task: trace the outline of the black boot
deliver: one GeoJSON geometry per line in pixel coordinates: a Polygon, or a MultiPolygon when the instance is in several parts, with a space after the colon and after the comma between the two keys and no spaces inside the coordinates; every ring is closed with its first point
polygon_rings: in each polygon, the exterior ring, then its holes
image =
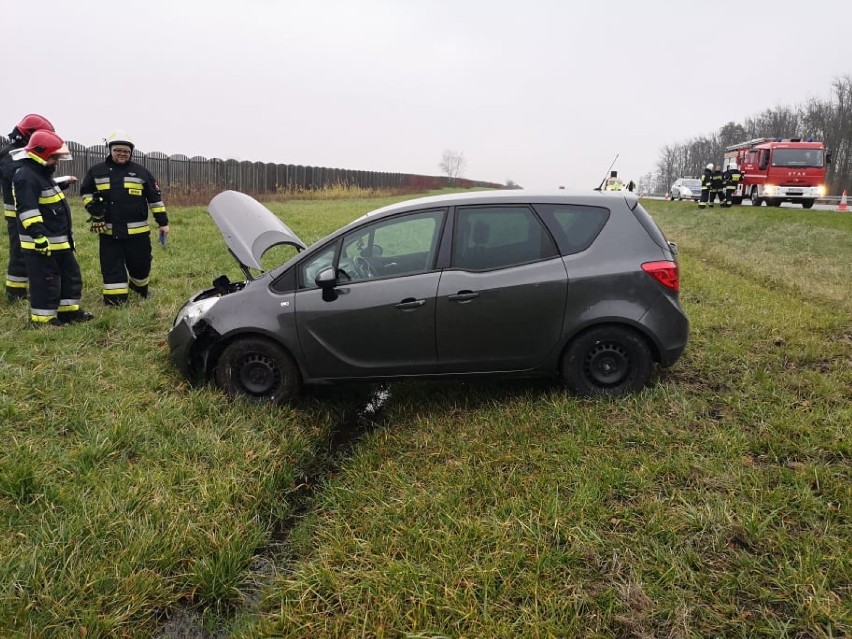
{"type": "Polygon", "coordinates": [[[94,315],[81,309],[68,313],[59,313],[58,320],[63,324],[68,324],[80,322],[86,322],[93,319],[94,315]]]}
{"type": "Polygon", "coordinates": [[[129,283],[129,288],[135,292],[143,298],[148,298],[149,294],[148,285],[141,286],[137,285],[132,282],[129,283]]]}

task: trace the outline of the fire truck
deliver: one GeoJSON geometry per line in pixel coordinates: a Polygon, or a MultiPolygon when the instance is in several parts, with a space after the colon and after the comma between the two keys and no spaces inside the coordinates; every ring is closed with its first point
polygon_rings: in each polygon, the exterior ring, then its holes
{"type": "Polygon", "coordinates": [[[806,209],[810,209],[818,198],[826,195],[826,165],[830,160],[830,154],[826,153],[823,143],[811,140],[772,138],[758,138],[726,147],[723,165],[723,171],[736,164],[745,176],[732,197],[733,204],[741,204],[744,198],[750,199],[753,205],[758,206],[765,202],[769,205],[780,206],[782,202],[800,203],[806,209]]]}

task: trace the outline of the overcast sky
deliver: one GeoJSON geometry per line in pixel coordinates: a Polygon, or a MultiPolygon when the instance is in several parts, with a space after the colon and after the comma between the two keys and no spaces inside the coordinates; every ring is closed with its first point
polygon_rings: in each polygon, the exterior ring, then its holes
{"type": "Polygon", "coordinates": [[[653,169],[663,146],[714,132],[727,121],[741,121],[769,107],[800,104],[811,97],[829,99],[833,80],[852,73],[852,4],[848,0],[717,3],[651,0],[572,3],[567,0],[259,0],[38,0],[4,0],[1,15],[5,26],[0,51],[7,77],[0,110],[4,135],[27,112],[48,116],[63,137],[88,145],[97,144],[114,128],[130,130],[140,150],[353,169],[438,175],[443,150],[464,152],[468,178],[504,183],[508,178],[528,188],[597,187],[616,154],[619,176],[636,179],[653,169]],[[736,9],[739,28],[721,14],[736,9]]]}

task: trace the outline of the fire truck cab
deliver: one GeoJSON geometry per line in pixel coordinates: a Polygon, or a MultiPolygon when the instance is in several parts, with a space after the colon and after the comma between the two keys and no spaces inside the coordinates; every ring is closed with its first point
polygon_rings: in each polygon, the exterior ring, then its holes
{"type": "Polygon", "coordinates": [[[825,196],[826,192],[825,180],[826,164],[831,160],[822,143],[810,140],[771,138],[759,138],[726,147],[723,165],[723,171],[736,164],[743,173],[744,178],[736,190],[732,199],[733,203],[740,204],[744,198],[749,198],[754,206],[758,206],[765,202],[769,205],[780,206],[782,202],[801,203],[804,209],[810,209],[817,198],[825,196]]]}

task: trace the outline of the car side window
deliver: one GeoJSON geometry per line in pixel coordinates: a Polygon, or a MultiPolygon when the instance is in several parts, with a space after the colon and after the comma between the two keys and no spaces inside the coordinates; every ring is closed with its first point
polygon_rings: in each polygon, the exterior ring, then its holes
{"type": "Polygon", "coordinates": [[[457,209],[453,244],[452,267],[468,270],[487,270],[508,267],[555,257],[558,253],[551,237],[534,212],[528,206],[503,206],[462,207],[457,209]]]}
{"type": "Polygon", "coordinates": [[[445,214],[445,210],[433,210],[393,217],[359,229],[344,237],[338,268],[350,276],[352,281],[382,277],[409,275],[431,270],[434,266],[439,236],[445,214]]]}
{"type": "Polygon", "coordinates": [[[580,252],[586,249],[591,245],[606,223],[611,212],[607,209],[600,207],[572,205],[542,205],[536,204],[536,208],[556,239],[561,254],[566,255],[580,252]]]}

